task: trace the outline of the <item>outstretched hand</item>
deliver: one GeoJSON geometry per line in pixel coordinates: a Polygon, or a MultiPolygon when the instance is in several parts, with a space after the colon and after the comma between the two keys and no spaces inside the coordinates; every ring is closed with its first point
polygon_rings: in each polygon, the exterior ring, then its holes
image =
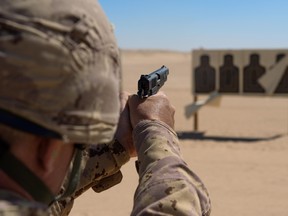
{"type": "Polygon", "coordinates": [[[123,92],[120,96],[121,104],[121,112],[115,137],[120,143],[128,152],[131,158],[137,156],[137,154],[133,143],[132,132],[136,125],[143,120],[158,120],[164,122],[172,128],[174,128],[174,120],[175,108],[171,104],[169,100],[166,95],[162,92],[157,93],[157,94],[144,99],[140,99],[137,95],[131,95],[127,92],[123,92]]]}
{"type": "Polygon", "coordinates": [[[172,128],[174,128],[174,119],[175,109],[171,104],[169,100],[166,95],[162,92],[160,92],[155,95],[149,97],[145,99],[141,99],[136,95],[131,96],[129,99],[129,105],[130,117],[132,128],[134,128],[140,121],[145,120],[158,120],[163,122],[170,126],[172,128]]]}

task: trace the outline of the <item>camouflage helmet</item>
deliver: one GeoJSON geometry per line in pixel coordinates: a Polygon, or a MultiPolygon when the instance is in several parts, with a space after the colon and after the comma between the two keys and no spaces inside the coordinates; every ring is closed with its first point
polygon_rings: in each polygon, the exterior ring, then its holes
{"type": "Polygon", "coordinates": [[[61,138],[66,139],[74,143],[93,143],[106,142],[112,138],[118,121],[119,113],[120,65],[119,53],[111,26],[96,0],[24,0],[1,0],[0,15],[0,113],[10,114],[29,121],[41,127],[60,134],[61,138]]]}

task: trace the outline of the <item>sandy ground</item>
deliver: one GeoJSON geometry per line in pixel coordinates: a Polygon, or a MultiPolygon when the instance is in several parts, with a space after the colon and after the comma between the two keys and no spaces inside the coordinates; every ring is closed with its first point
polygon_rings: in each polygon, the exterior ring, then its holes
{"type": "MultiPolygon", "coordinates": [[[[171,70],[168,80],[163,89],[171,100],[176,109],[176,131],[180,133],[182,153],[189,166],[200,176],[205,183],[210,193],[213,207],[212,216],[253,216],[257,215],[266,216],[288,216],[288,210],[288,127],[288,98],[229,96],[222,97],[221,107],[205,107],[199,111],[199,131],[203,133],[201,139],[195,139],[193,131],[193,118],[186,119],[184,113],[184,107],[192,102],[191,83],[191,57],[190,53],[158,51],[122,51],[123,75],[123,89],[136,94],[137,88],[137,82],[141,74],[146,74],[158,68],[164,64],[171,70]]],[[[91,190],[76,200],[75,205],[71,213],[72,216],[83,215],[128,216],[132,208],[134,191],[137,185],[138,178],[134,166],[134,159],[122,168],[124,177],[122,183],[107,191],[97,195],[91,190]]]]}

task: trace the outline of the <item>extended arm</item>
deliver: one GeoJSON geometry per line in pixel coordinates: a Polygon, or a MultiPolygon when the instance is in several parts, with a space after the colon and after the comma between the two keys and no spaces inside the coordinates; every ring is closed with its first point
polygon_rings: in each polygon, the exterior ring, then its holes
{"type": "Polygon", "coordinates": [[[163,94],[159,94],[147,98],[143,101],[136,96],[132,97],[129,101],[130,117],[133,129],[133,139],[138,157],[139,184],[135,193],[133,210],[131,215],[177,215],[206,216],[210,214],[211,205],[207,190],[201,181],[188,166],[182,158],[180,154],[179,143],[177,136],[173,129],[174,125],[174,115],[175,109],[170,103],[167,97],[163,94]]]}
{"type": "Polygon", "coordinates": [[[189,215],[193,216],[200,215],[206,216],[210,214],[210,200],[206,188],[197,176],[187,165],[181,158],[178,139],[174,131],[167,125],[160,121],[143,121],[136,126],[134,133],[134,142],[138,153],[139,165],[139,185],[135,193],[133,211],[131,215],[170,215],[185,216],[189,215]]]}

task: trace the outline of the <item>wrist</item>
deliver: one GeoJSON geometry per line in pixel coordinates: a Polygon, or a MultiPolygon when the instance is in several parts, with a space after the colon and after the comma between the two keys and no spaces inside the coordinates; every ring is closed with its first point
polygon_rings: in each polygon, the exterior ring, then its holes
{"type": "Polygon", "coordinates": [[[167,124],[164,122],[160,120],[142,120],[138,122],[135,126],[133,132],[133,136],[139,134],[143,129],[144,128],[145,128],[150,125],[162,127],[166,129],[174,135],[177,136],[176,132],[174,131],[172,127],[171,127],[167,124]]]}
{"type": "Polygon", "coordinates": [[[176,133],[170,126],[163,122],[158,120],[143,120],[139,122],[138,122],[134,129],[132,134],[133,136],[133,141],[138,157],[140,153],[140,150],[142,153],[143,147],[148,148],[146,140],[154,136],[163,136],[170,139],[177,139],[177,135],[176,133]],[[141,148],[142,150],[139,149],[141,148]]]}

